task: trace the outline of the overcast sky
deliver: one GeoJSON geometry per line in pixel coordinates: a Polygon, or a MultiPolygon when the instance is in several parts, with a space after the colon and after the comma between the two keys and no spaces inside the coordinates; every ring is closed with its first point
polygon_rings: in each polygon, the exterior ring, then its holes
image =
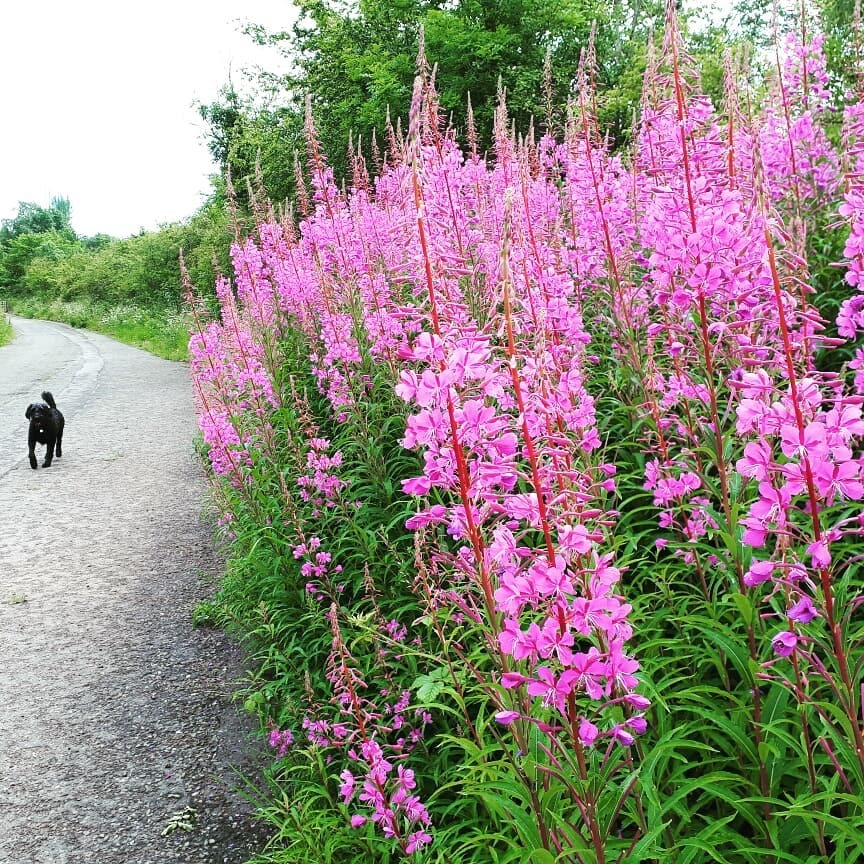
{"type": "Polygon", "coordinates": [[[0,106],[0,219],[15,216],[19,201],[32,201],[46,207],[54,195],[71,200],[73,228],[80,234],[106,233],[122,237],[192,215],[209,190],[208,175],[215,172],[203,138],[204,126],[193,103],[214,101],[232,69],[235,84],[240,84],[239,68],[259,63],[274,68],[273,55],[240,33],[238,21],[254,21],[274,30],[289,29],[294,13],[290,0],[147,0],[133,3],[116,0],[42,0],[38,2],[0,1],[0,106]]]}

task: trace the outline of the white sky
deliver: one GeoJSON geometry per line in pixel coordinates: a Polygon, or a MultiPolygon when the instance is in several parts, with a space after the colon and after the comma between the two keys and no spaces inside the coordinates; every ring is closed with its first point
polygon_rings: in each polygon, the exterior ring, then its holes
{"type": "Polygon", "coordinates": [[[278,68],[274,55],[240,33],[240,21],[253,21],[273,30],[289,30],[295,15],[291,0],[39,0],[0,0],[0,219],[14,217],[20,200],[47,206],[52,195],[70,198],[73,228],[80,234],[106,233],[123,237],[192,215],[209,191],[208,175],[216,171],[203,140],[204,126],[193,103],[213,101],[231,73],[236,87],[243,84],[240,68],[257,64],[278,68]]]}

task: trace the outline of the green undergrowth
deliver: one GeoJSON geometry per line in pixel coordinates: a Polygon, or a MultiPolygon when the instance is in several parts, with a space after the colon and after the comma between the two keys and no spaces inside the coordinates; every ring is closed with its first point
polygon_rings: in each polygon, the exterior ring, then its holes
{"type": "Polygon", "coordinates": [[[0,346],[7,344],[10,342],[13,336],[13,329],[6,315],[0,312],[0,346]]]}
{"type": "Polygon", "coordinates": [[[138,347],[165,359],[178,361],[188,359],[188,322],[185,316],[175,309],[148,308],[127,303],[112,305],[86,300],[65,301],[57,299],[24,298],[15,300],[10,304],[13,312],[24,317],[52,320],[101,333],[133,346],[138,347]]]}

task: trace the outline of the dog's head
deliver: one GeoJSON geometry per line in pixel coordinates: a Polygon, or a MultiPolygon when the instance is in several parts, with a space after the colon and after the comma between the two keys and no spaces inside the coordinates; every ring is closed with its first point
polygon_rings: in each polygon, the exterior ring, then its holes
{"type": "Polygon", "coordinates": [[[48,405],[41,403],[31,403],[27,408],[25,412],[25,417],[33,423],[42,424],[48,421],[51,415],[51,410],[48,405]]]}

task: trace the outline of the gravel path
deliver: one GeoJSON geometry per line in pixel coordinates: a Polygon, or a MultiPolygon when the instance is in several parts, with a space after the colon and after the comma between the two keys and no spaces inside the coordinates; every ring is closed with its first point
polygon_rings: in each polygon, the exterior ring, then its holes
{"type": "Polygon", "coordinates": [[[191,628],[191,609],[212,589],[212,577],[219,572],[202,506],[206,488],[192,448],[194,425],[187,368],[93,334],[52,323],[13,319],[17,339],[0,350],[0,861],[12,864],[204,864],[245,861],[260,843],[262,829],[253,825],[248,806],[230,786],[239,782],[234,767],[248,774],[257,757],[246,724],[230,701],[231,684],[241,673],[237,652],[220,633],[191,628]],[[67,419],[62,458],[49,469],[40,466],[35,472],[27,465],[25,407],[49,388],[67,419]],[[194,829],[162,833],[183,808],[195,810],[194,829]]]}

